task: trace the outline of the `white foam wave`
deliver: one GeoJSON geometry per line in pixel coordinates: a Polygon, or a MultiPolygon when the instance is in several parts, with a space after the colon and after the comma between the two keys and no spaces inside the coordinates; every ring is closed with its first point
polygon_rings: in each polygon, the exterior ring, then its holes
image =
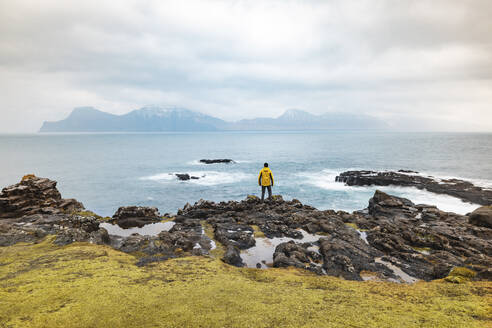
{"type": "Polygon", "coordinates": [[[153,175],[151,176],[141,177],[140,180],[145,180],[162,181],[169,181],[177,179],[174,173],[162,173],[160,174],[153,175]]]}
{"type": "Polygon", "coordinates": [[[200,179],[193,179],[185,181],[179,181],[176,176],[176,173],[183,173],[185,172],[167,173],[163,173],[151,176],[145,177],[140,178],[146,180],[151,180],[160,182],[165,183],[173,182],[180,183],[187,183],[199,185],[208,186],[223,184],[228,184],[235,183],[249,179],[256,182],[254,175],[241,172],[230,172],[208,171],[192,171],[187,173],[191,176],[197,177],[200,179]]]}
{"type": "Polygon", "coordinates": [[[424,190],[416,189],[418,188],[404,187],[388,186],[386,187],[370,187],[375,190],[378,189],[384,192],[409,199],[416,204],[423,204],[434,205],[443,211],[452,212],[459,214],[465,214],[471,212],[482,205],[465,202],[457,198],[447,195],[437,194],[424,190]]]}
{"type": "Polygon", "coordinates": [[[186,163],[189,165],[208,165],[204,163],[203,163],[198,160],[193,160],[186,163]]]}
{"type": "Polygon", "coordinates": [[[349,186],[343,183],[337,182],[335,180],[336,176],[338,176],[341,171],[336,171],[327,169],[320,172],[308,173],[310,172],[304,172],[296,174],[297,177],[302,178],[300,179],[308,184],[318,187],[322,189],[331,190],[350,190],[357,189],[357,186],[349,186]]]}
{"type": "Polygon", "coordinates": [[[250,180],[255,181],[254,175],[241,172],[229,172],[207,171],[201,172],[190,172],[190,175],[197,176],[201,179],[190,180],[191,183],[199,185],[212,186],[210,185],[227,184],[234,183],[250,179],[250,180]]]}
{"type": "Polygon", "coordinates": [[[328,170],[328,169],[320,172],[310,173],[300,173],[296,175],[303,178],[306,183],[325,190],[334,191],[345,191],[351,193],[348,197],[353,197],[359,199],[365,199],[378,189],[389,194],[409,199],[416,204],[423,204],[434,205],[443,211],[452,212],[459,214],[467,214],[481,205],[464,202],[458,198],[447,195],[433,193],[428,191],[410,187],[388,186],[347,186],[345,183],[335,182],[335,177],[342,171],[328,170]]]}

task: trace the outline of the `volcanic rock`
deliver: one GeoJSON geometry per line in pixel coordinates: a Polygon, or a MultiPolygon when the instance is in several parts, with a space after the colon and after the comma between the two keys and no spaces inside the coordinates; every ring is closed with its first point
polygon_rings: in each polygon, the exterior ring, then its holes
{"type": "MultiPolygon", "coordinates": [[[[20,242],[36,242],[49,235],[55,235],[55,243],[63,245],[77,241],[109,244],[116,249],[133,254],[138,254],[140,265],[182,256],[197,255],[207,255],[216,244],[204,233],[212,229],[218,247],[223,247],[226,253],[223,260],[234,265],[242,265],[240,250],[255,247],[257,238],[287,238],[287,241],[277,246],[273,253],[273,264],[277,267],[291,266],[308,269],[317,273],[343,277],[347,279],[360,280],[372,275],[378,279],[399,281],[432,280],[446,277],[454,267],[464,267],[476,273],[474,279],[491,280],[492,254],[492,230],[487,224],[488,208],[478,210],[466,216],[442,211],[432,205],[416,204],[407,199],[376,191],[366,210],[350,213],[330,210],[320,211],[297,200],[285,201],[280,196],[262,204],[257,197],[247,197],[244,201],[213,202],[201,200],[192,205],[186,204],[174,219],[174,226],[168,231],[163,231],[156,236],[144,236],[136,234],[126,237],[110,235],[99,224],[101,218],[86,211],[69,214],[61,212],[53,214],[42,213],[5,218],[0,221],[0,245],[5,246],[20,242]],[[308,243],[302,241],[306,238],[311,238],[308,243]]],[[[120,209],[112,219],[146,223],[160,220],[157,208],[124,207],[120,209]]],[[[31,193],[20,193],[15,203],[19,204],[25,199],[32,201],[31,193]]],[[[49,208],[56,209],[59,203],[54,200],[49,208]]],[[[44,199],[62,199],[55,192],[53,196],[44,199]]],[[[253,265],[266,259],[258,258],[253,265]]],[[[8,199],[16,196],[7,192],[8,199]]],[[[53,188],[40,189],[53,192],[53,188]]],[[[38,190],[30,186],[24,188],[38,190]]]]}
{"type": "Polygon", "coordinates": [[[56,187],[57,182],[46,178],[40,178],[33,175],[26,175],[20,183],[4,188],[0,194],[0,219],[5,218],[15,218],[27,215],[40,214],[51,214],[70,213],[75,211],[79,211],[84,209],[83,205],[74,199],[63,199],[56,187]]]}
{"type": "Polygon", "coordinates": [[[219,223],[215,225],[215,237],[218,241],[227,246],[231,245],[239,248],[240,249],[246,249],[255,246],[255,240],[253,237],[253,229],[249,225],[233,223],[219,223]]]}
{"type": "Polygon", "coordinates": [[[71,215],[63,214],[35,214],[13,219],[4,219],[0,228],[0,246],[8,246],[20,242],[36,242],[48,235],[57,235],[55,239],[55,243],[61,245],[66,245],[76,241],[100,244],[109,244],[110,241],[108,233],[105,229],[99,227],[99,219],[94,216],[84,216],[76,214],[71,215]]]}
{"type": "Polygon", "coordinates": [[[153,207],[127,206],[123,207],[120,207],[115,213],[111,222],[117,224],[121,227],[125,229],[133,227],[141,227],[147,224],[161,221],[161,217],[159,213],[157,208],[153,207]]]}
{"type": "Polygon", "coordinates": [[[400,170],[399,172],[385,171],[381,172],[362,170],[360,171],[347,171],[342,173],[334,179],[338,182],[342,182],[350,186],[389,186],[387,185],[414,187],[439,194],[445,194],[456,197],[464,201],[470,202],[482,205],[492,205],[492,190],[479,187],[474,185],[470,182],[458,179],[449,179],[437,180],[432,177],[427,177],[413,174],[407,170],[400,170]]]}
{"type": "Polygon", "coordinates": [[[276,248],[273,257],[273,267],[285,267],[292,266],[309,270],[318,274],[323,274],[322,264],[322,256],[314,250],[310,249],[314,245],[311,243],[298,244],[293,241],[279,244],[276,248]]]}
{"type": "Polygon", "coordinates": [[[201,158],[200,163],[208,164],[223,163],[233,163],[235,162],[231,159],[202,159],[201,158]]]}
{"type": "Polygon", "coordinates": [[[226,251],[222,259],[225,263],[236,266],[237,267],[242,267],[245,265],[244,264],[241,257],[240,256],[240,251],[238,247],[232,245],[228,245],[226,249],[226,251]]]}
{"type": "Polygon", "coordinates": [[[474,225],[479,226],[490,228],[492,228],[492,206],[484,206],[479,208],[472,212],[469,216],[469,222],[474,225]]]}
{"type": "Polygon", "coordinates": [[[191,179],[190,175],[186,173],[184,174],[175,174],[179,180],[186,181],[191,179]]]}

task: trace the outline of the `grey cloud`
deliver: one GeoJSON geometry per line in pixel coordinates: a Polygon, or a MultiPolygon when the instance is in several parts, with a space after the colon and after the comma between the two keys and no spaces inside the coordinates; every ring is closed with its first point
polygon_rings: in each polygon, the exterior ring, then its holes
{"type": "Polygon", "coordinates": [[[0,109],[2,117],[0,131],[36,131],[43,120],[64,118],[74,106],[88,105],[116,113],[122,113],[147,104],[178,105],[229,119],[277,115],[287,108],[300,108],[316,113],[331,111],[361,112],[385,118],[397,128],[412,128],[416,125],[447,129],[492,131],[491,99],[492,61],[489,55],[492,49],[491,22],[486,15],[492,8],[490,1],[264,1],[260,2],[228,1],[47,1],[0,1],[0,109]],[[409,117],[424,124],[405,125],[409,117]],[[461,122],[458,127],[447,118],[461,122]]]}

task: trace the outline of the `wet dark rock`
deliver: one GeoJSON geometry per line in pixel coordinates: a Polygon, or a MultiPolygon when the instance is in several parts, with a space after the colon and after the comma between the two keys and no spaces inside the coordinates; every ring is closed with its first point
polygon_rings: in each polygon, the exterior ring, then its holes
{"type": "Polygon", "coordinates": [[[415,217],[418,212],[413,203],[406,199],[394,196],[391,196],[383,192],[376,190],[374,196],[369,200],[369,204],[368,209],[370,214],[374,216],[384,216],[392,218],[403,217],[415,217]]]}
{"type": "Polygon", "coordinates": [[[362,280],[360,275],[361,271],[380,272],[380,274],[386,277],[392,277],[392,273],[383,266],[378,265],[374,259],[385,254],[367,244],[360,238],[355,230],[348,228],[346,231],[340,230],[340,232],[326,238],[320,239],[320,252],[323,257],[323,267],[328,275],[337,276],[352,280],[362,280]]]}
{"type": "Polygon", "coordinates": [[[483,206],[473,211],[469,216],[469,222],[474,225],[479,226],[490,228],[492,228],[492,206],[483,206]]]}
{"type": "Polygon", "coordinates": [[[264,224],[260,224],[259,226],[261,230],[265,235],[266,237],[271,238],[280,237],[284,237],[284,236],[297,239],[301,239],[303,236],[301,232],[297,230],[290,228],[285,224],[281,224],[282,221],[276,220],[276,222],[265,222],[264,224]]]}
{"type": "Polygon", "coordinates": [[[360,170],[362,171],[345,171],[335,178],[337,182],[342,182],[350,186],[387,186],[391,185],[400,186],[415,187],[419,189],[424,189],[439,194],[444,194],[456,197],[465,201],[483,205],[488,205],[492,204],[492,190],[479,187],[474,185],[470,182],[457,179],[447,179],[438,181],[431,177],[426,177],[419,175],[413,175],[408,173],[414,173],[401,170],[399,172],[385,171],[381,172],[360,170]]]}
{"type": "Polygon", "coordinates": [[[200,179],[199,177],[195,176],[190,176],[190,175],[186,173],[184,174],[175,174],[178,179],[182,181],[187,181],[191,179],[192,180],[196,180],[200,179]]]}
{"type": "Polygon", "coordinates": [[[419,172],[411,170],[401,169],[399,169],[398,172],[403,173],[415,173],[415,174],[419,173],[419,172]]]}
{"type": "Polygon", "coordinates": [[[71,213],[75,211],[79,211],[84,209],[83,205],[79,202],[73,199],[62,199],[61,195],[56,187],[57,182],[46,178],[42,178],[31,175],[27,175],[22,179],[20,183],[3,188],[0,194],[0,219],[5,218],[18,218],[26,215],[39,214],[50,214],[71,213]]]}
{"type": "Polygon", "coordinates": [[[492,229],[471,225],[467,216],[441,211],[435,207],[421,204],[416,205],[408,200],[388,195],[378,191],[370,201],[368,215],[354,215],[351,219],[352,223],[363,229],[367,229],[367,239],[370,245],[390,257],[402,271],[416,278],[427,280],[445,277],[452,266],[471,266],[490,267],[492,263],[491,253],[492,249],[492,229]]]}
{"type": "Polygon", "coordinates": [[[189,232],[192,231],[198,234],[201,234],[203,229],[200,220],[195,219],[182,216],[178,216],[175,220],[176,224],[170,229],[170,232],[181,231],[185,231],[189,232]]]}
{"type": "Polygon", "coordinates": [[[240,252],[239,248],[233,245],[228,245],[226,249],[226,251],[222,259],[225,263],[236,266],[237,267],[242,267],[245,265],[244,264],[241,257],[240,256],[240,252]]]}
{"type": "Polygon", "coordinates": [[[161,255],[178,257],[192,254],[193,255],[206,255],[211,248],[211,240],[206,236],[190,231],[176,231],[172,232],[164,231],[155,236],[142,236],[138,234],[133,234],[124,238],[118,237],[116,241],[112,243],[113,247],[127,253],[143,253],[147,255],[154,256],[161,255]]]}
{"type": "Polygon", "coordinates": [[[91,216],[87,216],[60,214],[37,214],[14,219],[5,219],[0,230],[0,246],[8,246],[20,242],[36,242],[49,235],[56,235],[55,243],[61,245],[66,245],[75,242],[88,242],[98,244],[110,244],[109,236],[106,230],[99,227],[99,220],[95,217],[91,216]]]}
{"type": "Polygon", "coordinates": [[[231,159],[201,159],[200,162],[206,164],[224,163],[236,163],[231,159]]]}
{"type": "Polygon", "coordinates": [[[102,228],[95,231],[89,232],[85,231],[81,229],[66,229],[65,231],[61,231],[57,236],[54,243],[58,245],[67,245],[73,242],[88,242],[96,244],[110,244],[110,238],[107,231],[102,228]]]}
{"type": "Polygon", "coordinates": [[[184,181],[190,180],[191,179],[190,175],[186,173],[187,174],[175,174],[178,179],[184,181]]]}
{"type": "Polygon", "coordinates": [[[246,249],[255,246],[255,240],[253,236],[253,229],[251,226],[243,224],[227,223],[217,223],[215,226],[215,232],[214,230],[215,237],[218,241],[227,246],[231,245],[236,247],[240,249],[246,249]]]}
{"type": "Polygon", "coordinates": [[[309,247],[314,245],[310,243],[298,244],[293,241],[279,244],[276,248],[273,257],[273,267],[286,267],[291,266],[306,269],[321,275],[323,274],[322,263],[322,256],[314,250],[310,250],[309,247]]]}
{"type": "Polygon", "coordinates": [[[121,227],[125,229],[133,227],[142,227],[147,224],[152,223],[159,222],[162,220],[157,208],[153,207],[129,206],[124,207],[120,207],[113,216],[111,222],[117,224],[121,227]]]}

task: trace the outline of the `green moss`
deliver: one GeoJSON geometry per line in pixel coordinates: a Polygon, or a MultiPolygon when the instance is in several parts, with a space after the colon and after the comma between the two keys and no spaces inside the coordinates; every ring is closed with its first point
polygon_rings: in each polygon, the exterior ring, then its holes
{"type": "Polygon", "coordinates": [[[259,200],[259,197],[258,197],[254,195],[247,195],[246,199],[249,200],[259,200]]]}
{"type": "Polygon", "coordinates": [[[352,228],[362,232],[368,231],[368,229],[362,229],[357,226],[357,224],[350,222],[345,222],[345,226],[346,225],[352,228]]]}
{"type": "Polygon", "coordinates": [[[162,219],[161,222],[169,222],[174,220],[176,218],[174,217],[162,216],[161,219],[162,219]]]}
{"type": "Polygon", "coordinates": [[[462,276],[464,277],[471,278],[475,277],[476,274],[477,273],[472,270],[465,267],[454,267],[451,271],[451,273],[449,274],[462,276]]]}
{"type": "Polygon", "coordinates": [[[257,238],[265,238],[265,235],[257,225],[251,225],[252,229],[253,227],[254,233],[254,237],[257,238]]]}
{"type": "Polygon", "coordinates": [[[354,229],[358,230],[358,226],[354,223],[346,222],[345,225],[346,225],[353,228],[354,229]]]}
{"type": "Polygon", "coordinates": [[[278,200],[279,201],[283,200],[283,197],[280,195],[272,195],[272,199],[276,201],[278,200]]]}
{"type": "Polygon", "coordinates": [[[423,253],[424,252],[430,252],[432,249],[428,247],[413,247],[411,248],[415,250],[415,251],[423,253]]]}
{"type": "Polygon", "coordinates": [[[455,283],[463,283],[468,282],[475,277],[476,273],[476,272],[467,268],[463,267],[454,267],[451,271],[448,276],[444,278],[445,281],[455,283]]]}
{"type": "Polygon", "coordinates": [[[28,175],[24,175],[21,180],[21,182],[24,181],[29,180],[37,177],[33,174],[26,174],[28,175]]]}
{"type": "Polygon", "coordinates": [[[21,244],[0,248],[0,327],[236,327],[484,327],[490,323],[491,282],[474,282],[458,285],[435,282],[419,282],[412,285],[381,282],[365,282],[347,281],[333,277],[320,277],[306,271],[292,268],[261,270],[231,267],[214,258],[196,257],[179,258],[142,267],[135,266],[135,257],[115,250],[109,247],[84,243],[76,243],[63,247],[54,245],[48,240],[34,245],[21,244]]]}

